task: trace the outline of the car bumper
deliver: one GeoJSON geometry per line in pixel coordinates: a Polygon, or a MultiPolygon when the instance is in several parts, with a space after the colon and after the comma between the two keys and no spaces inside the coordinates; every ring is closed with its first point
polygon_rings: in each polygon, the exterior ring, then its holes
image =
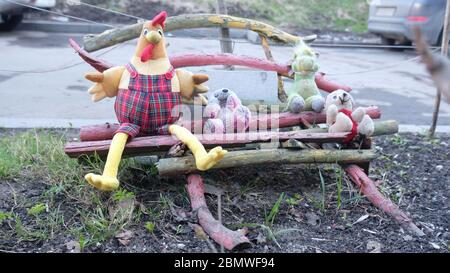
{"type": "Polygon", "coordinates": [[[380,19],[374,18],[370,18],[368,22],[368,30],[373,33],[380,34],[390,38],[405,38],[405,20],[402,18],[384,18],[380,19]]]}
{"type": "MultiPolygon", "coordinates": [[[[384,36],[385,37],[400,40],[404,40],[406,39],[412,41],[414,38],[414,34],[412,30],[413,26],[419,26],[423,33],[432,33],[434,28],[432,23],[428,22],[422,23],[410,22],[405,19],[407,18],[386,18],[378,19],[369,19],[368,24],[368,28],[369,32],[384,36]]],[[[427,42],[433,44],[437,41],[435,35],[426,35],[427,42]]]]}

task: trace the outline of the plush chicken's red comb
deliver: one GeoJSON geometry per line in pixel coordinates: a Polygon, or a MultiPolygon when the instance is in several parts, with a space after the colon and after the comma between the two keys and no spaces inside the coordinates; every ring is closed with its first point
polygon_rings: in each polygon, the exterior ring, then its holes
{"type": "Polygon", "coordinates": [[[165,21],[167,17],[167,13],[166,11],[162,11],[162,12],[155,16],[152,20],[152,25],[154,26],[159,24],[164,30],[164,27],[165,21]]]}

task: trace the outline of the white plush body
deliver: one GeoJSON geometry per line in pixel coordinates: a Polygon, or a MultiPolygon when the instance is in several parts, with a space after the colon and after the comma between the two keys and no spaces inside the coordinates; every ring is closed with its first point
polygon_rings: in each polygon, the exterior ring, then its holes
{"type": "Polygon", "coordinates": [[[224,88],[215,91],[208,99],[208,103],[205,109],[205,115],[209,118],[206,122],[204,128],[204,133],[209,134],[214,133],[218,134],[229,133],[234,133],[245,132],[249,126],[251,114],[250,110],[241,103],[241,101],[233,91],[224,88]]]}
{"type": "Polygon", "coordinates": [[[326,118],[327,125],[329,126],[329,133],[350,132],[353,124],[351,119],[343,113],[338,112],[341,109],[346,109],[352,111],[352,119],[358,123],[358,133],[367,137],[372,135],[374,131],[374,124],[372,119],[366,113],[365,108],[359,107],[353,110],[354,106],[354,100],[352,96],[347,92],[343,90],[336,90],[328,95],[325,102],[326,118]]]}

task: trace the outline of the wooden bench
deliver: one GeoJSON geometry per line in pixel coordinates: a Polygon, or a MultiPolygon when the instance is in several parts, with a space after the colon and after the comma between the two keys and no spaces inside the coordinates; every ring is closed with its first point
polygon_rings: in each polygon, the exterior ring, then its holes
{"type": "MultiPolygon", "coordinates": [[[[348,144],[342,143],[348,133],[329,133],[325,127],[325,113],[304,112],[297,114],[282,113],[255,114],[250,123],[250,131],[238,134],[214,135],[202,135],[204,119],[184,123],[185,127],[190,129],[206,147],[221,145],[229,150],[223,159],[214,168],[229,168],[250,165],[274,163],[293,164],[303,163],[307,164],[326,163],[339,164],[367,198],[375,205],[390,215],[409,231],[419,236],[425,235],[394,203],[380,193],[374,183],[368,176],[370,162],[376,159],[376,153],[372,148],[371,139],[358,139],[348,144]],[[274,142],[273,149],[257,149],[255,143],[274,142]],[[341,149],[333,148],[335,144],[341,144],[341,149]]],[[[187,188],[193,210],[198,210],[199,223],[213,239],[230,250],[242,244],[248,244],[248,240],[242,233],[229,230],[214,219],[206,207],[203,182],[196,169],[193,157],[182,153],[172,153],[170,151],[183,149],[178,140],[171,136],[138,136],[126,144],[124,156],[152,155],[157,157],[156,168],[160,176],[187,174],[187,188]]],[[[263,48],[266,54],[266,60],[244,56],[238,56],[227,54],[207,55],[189,54],[171,56],[171,63],[175,68],[186,67],[201,67],[212,65],[226,65],[247,67],[254,70],[246,73],[265,73],[270,79],[270,90],[278,90],[275,96],[265,94],[266,90],[246,90],[246,95],[250,95],[247,102],[251,103],[258,99],[271,103],[278,99],[276,103],[281,104],[286,100],[283,85],[283,78],[292,78],[290,65],[276,63],[272,57],[267,39],[272,38],[279,41],[291,42],[299,38],[251,20],[252,26],[248,28],[256,31],[261,37],[263,48]]],[[[75,158],[97,154],[101,157],[106,157],[113,135],[119,124],[102,124],[80,128],[80,142],[68,142],[64,150],[68,156],[75,158]]],[[[168,21],[169,28],[180,29],[187,18],[195,21],[188,27],[242,27],[242,24],[229,22],[247,22],[247,19],[220,15],[212,18],[192,15],[174,18],[168,21]],[[223,21],[224,18],[232,21],[223,21]]],[[[92,51],[133,38],[140,24],[116,30],[112,30],[95,37],[89,36],[85,44],[92,51]]],[[[95,58],[71,39],[70,44],[80,56],[100,72],[112,66],[106,62],[95,58]]],[[[376,121],[374,137],[398,133],[398,122],[392,121],[376,121]]],[[[327,81],[323,73],[317,73],[316,82],[319,88],[327,93],[341,88],[350,92],[351,87],[327,81]]],[[[221,83],[213,78],[221,76],[232,85],[233,76],[237,82],[242,75],[236,72],[215,71],[211,81],[215,86],[221,83]]],[[[381,114],[377,106],[367,108],[367,112],[373,119],[380,120],[381,114]]]]}

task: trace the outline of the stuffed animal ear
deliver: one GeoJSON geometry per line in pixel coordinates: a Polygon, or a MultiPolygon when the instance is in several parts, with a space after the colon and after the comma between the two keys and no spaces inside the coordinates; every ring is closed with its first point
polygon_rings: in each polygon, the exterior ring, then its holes
{"type": "Polygon", "coordinates": [[[226,107],[232,110],[236,109],[240,104],[241,106],[241,100],[234,94],[230,94],[227,99],[226,107]]]}

